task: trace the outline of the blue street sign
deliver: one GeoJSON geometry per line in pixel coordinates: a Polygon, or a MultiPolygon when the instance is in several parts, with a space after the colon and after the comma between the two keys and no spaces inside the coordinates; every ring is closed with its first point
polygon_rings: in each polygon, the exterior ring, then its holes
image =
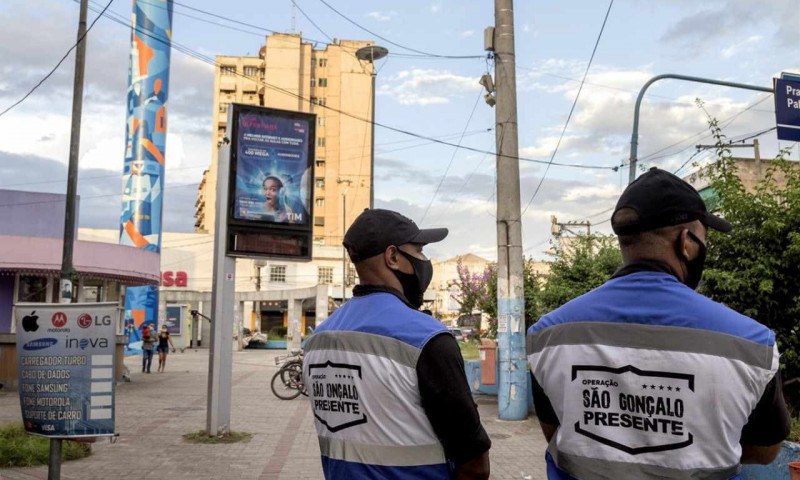
{"type": "Polygon", "coordinates": [[[777,136],[779,140],[800,141],[800,80],[788,80],[794,76],[790,76],[786,78],[774,79],[774,92],[777,130],[777,136]]]}

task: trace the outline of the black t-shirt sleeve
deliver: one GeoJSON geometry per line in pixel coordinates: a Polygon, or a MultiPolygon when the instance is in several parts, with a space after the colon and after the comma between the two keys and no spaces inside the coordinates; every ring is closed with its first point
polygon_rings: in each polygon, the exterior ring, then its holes
{"type": "Polygon", "coordinates": [[[791,420],[783,394],[780,371],[779,370],[769,383],[743,429],[740,443],[755,446],[769,446],[777,444],[784,440],[789,434],[791,426],[791,420]]]}
{"type": "Polygon", "coordinates": [[[472,397],[466,377],[464,363],[457,343],[454,337],[448,333],[443,333],[428,341],[422,350],[416,367],[422,406],[436,434],[443,446],[448,459],[458,464],[471,460],[489,450],[491,442],[481,423],[477,407],[472,397]]]}
{"type": "Polygon", "coordinates": [[[546,424],[554,426],[559,426],[560,422],[555,412],[549,399],[540,385],[532,373],[531,373],[533,401],[536,415],[540,422],[546,424]]]}

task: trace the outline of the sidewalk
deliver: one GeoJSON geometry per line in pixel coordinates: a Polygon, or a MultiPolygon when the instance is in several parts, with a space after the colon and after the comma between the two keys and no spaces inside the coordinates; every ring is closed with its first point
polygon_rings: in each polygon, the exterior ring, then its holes
{"type": "MultiPolygon", "coordinates": [[[[116,427],[119,437],[115,444],[103,439],[92,446],[92,455],[84,459],[63,463],[62,478],[80,480],[121,478],[129,476],[175,480],[236,479],[270,479],[281,480],[322,478],[318,445],[309,405],[304,397],[289,401],[281,401],[272,394],[268,383],[277,369],[272,359],[282,351],[248,350],[234,353],[232,430],[254,433],[251,442],[226,445],[196,445],[184,443],[181,435],[205,428],[208,350],[188,350],[168,356],[167,372],[146,374],[141,373],[141,357],[128,357],[125,362],[132,372],[132,382],[117,385],[116,427]]],[[[493,479],[545,479],[544,452],[546,445],[535,418],[520,422],[503,422],[496,419],[497,410],[495,398],[480,398],[478,402],[484,424],[493,441],[491,453],[493,479]]],[[[20,421],[18,392],[0,392],[0,425],[20,421]]],[[[47,467],[0,470],[0,479],[26,480],[47,478],[47,467]]]]}

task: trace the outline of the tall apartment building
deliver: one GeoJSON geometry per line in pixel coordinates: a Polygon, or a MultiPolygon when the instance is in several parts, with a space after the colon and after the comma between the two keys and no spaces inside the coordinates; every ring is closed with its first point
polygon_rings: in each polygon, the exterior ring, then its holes
{"type": "Polygon", "coordinates": [[[214,229],[216,193],[217,145],[226,131],[228,105],[235,102],[317,114],[315,175],[313,189],[314,215],[314,244],[319,245],[341,245],[344,230],[360,212],[369,207],[371,184],[372,73],[373,65],[367,61],[359,61],[355,55],[356,50],[373,43],[364,41],[337,40],[321,49],[316,49],[296,34],[271,34],[257,57],[216,56],[217,69],[215,74],[212,159],[210,167],[204,174],[197,196],[195,231],[212,233],[214,229]]]}

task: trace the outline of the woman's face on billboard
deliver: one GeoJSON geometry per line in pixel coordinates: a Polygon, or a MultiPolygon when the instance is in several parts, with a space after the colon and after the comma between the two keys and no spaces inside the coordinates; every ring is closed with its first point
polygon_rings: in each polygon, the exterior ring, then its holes
{"type": "Polygon", "coordinates": [[[277,208],[278,202],[278,195],[280,191],[281,187],[280,183],[274,179],[269,178],[264,181],[263,186],[265,196],[267,200],[267,205],[272,208],[277,208]]]}

